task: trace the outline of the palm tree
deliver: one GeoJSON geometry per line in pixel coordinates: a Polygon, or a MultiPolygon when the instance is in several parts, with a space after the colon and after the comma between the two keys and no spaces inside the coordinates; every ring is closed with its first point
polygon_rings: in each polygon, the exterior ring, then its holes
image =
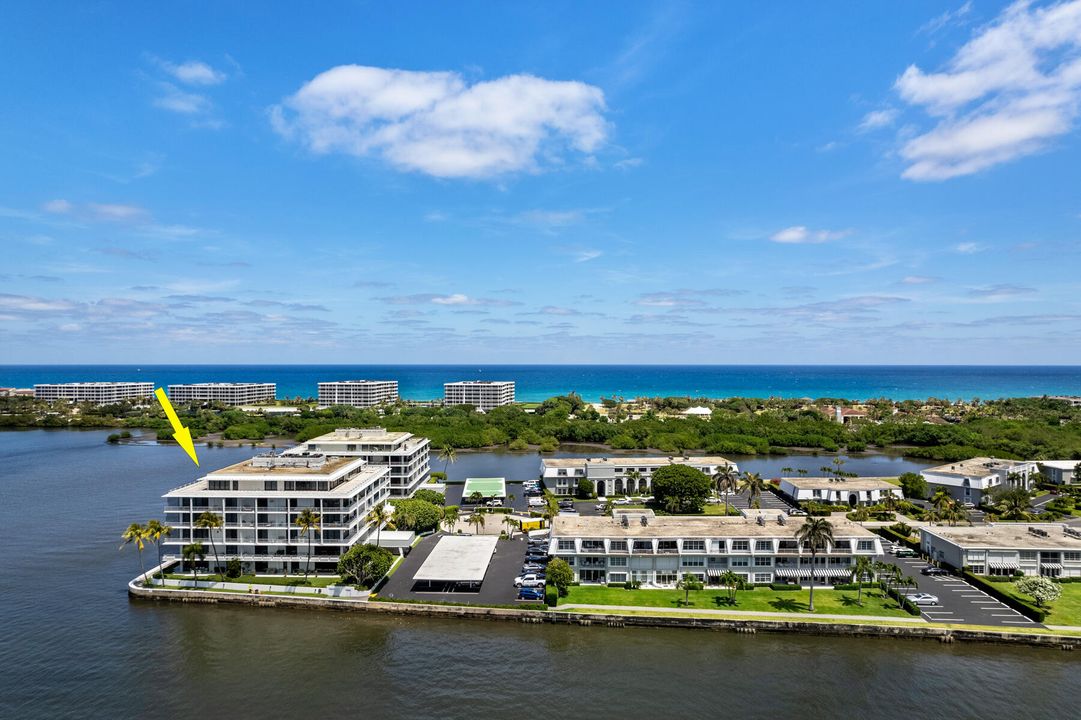
{"type": "Polygon", "coordinates": [[[858,585],[858,595],[857,604],[862,605],[862,589],[863,585],[866,580],[874,577],[875,567],[874,561],[864,555],[856,558],[851,573],[852,578],[858,585]]]}
{"type": "Polygon", "coordinates": [[[760,499],[762,491],[766,489],[766,484],[759,473],[744,472],[739,489],[748,493],[750,507],[755,508],[760,508],[760,499]]]}
{"type": "Polygon", "coordinates": [[[459,518],[460,512],[459,506],[455,505],[445,506],[442,510],[442,516],[441,523],[448,531],[452,531],[454,527],[457,523],[459,518]]]}
{"type": "Polygon", "coordinates": [[[380,502],[371,509],[366,517],[367,521],[376,525],[377,535],[377,539],[376,546],[380,544],[381,527],[391,519],[393,513],[391,509],[387,506],[385,502],[380,502]]]}
{"type": "Polygon", "coordinates": [[[480,529],[484,527],[485,523],[484,515],[480,513],[472,513],[467,519],[467,523],[474,526],[474,532],[479,533],[480,529]]]}
{"type": "Polygon", "coordinates": [[[1020,492],[1011,492],[1004,492],[998,506],[1001,510],[1003,519],[1022,520],[1027,519],[1029,515],[1028,511],[1030,503],[1028,496],[1020,492]]]}
{"type": "Polygon", "coordinates": [[[196,587],[198,582],[197,569],[197,563],[205,560],[205,554],[203,546],[201,542],[196,542],[184,546],[182,550],[182,556],[184,560],[192,569],[194,579],[196,587]]]}
{"type": "Polygon", "coordinates": [[[733,465],[725,464],[719,468],[712,478],[718,492],[723,495],[725,507],[725,515],[729,514],[729,504],[728,499],[729,493],[735,491],[738,486],[739,476],[733,465]]]}
{"type": "Polygon", "coordinates": [[[162,567],[161,540],[168,535],[172,532],[173,528],[160,522],[158,519],[152,519],[146,524],[147,536],[156,544],[159,571],[164,578],[164,570],[162,567]]]}
{"type": "Polygon", "coordinates": [[[824,549],[834,542],[832,524],[824,518],[818,518],[808,517],[804,524],[796,531],[796,539],[809,548],[811,556],[811,566],[809,604],[809,611],[813,613],[814,608],[815,561],[817,553],[820,548],[824,549]]]}
{"type": "Polygon", "coordinates": [[[640,491],[640,487],[639,484],[642,476],[641,472],[636,469],[629,469],[625,475],[626,479],[630,482],[630,486],[626,494],[630,494],[632,491],[636,493],[640,491]]]}
{"type": "Polygon", "coordinates": [[[214,537],[214,530],[223,527],[224,523],[223,519],[220,515],[208,510],[200,514],[195,523],[195,527],[207,529],[215,561],[216,568],[221,574],[221,566],[214,537]]]}
{"type": "Polygon", "coordinates": [[[119,549],[123,549],[124,545],[135,544],[138,554],[144,586],[146,583],[146,574],[142,554],[146,541],[149,537],[146,526],[138,523],[131,523],[122,535],[123,542],[119,549]]]}
{"type": "Polygon", "coordinates": [[[843,474],[842,469],[846,461],[839,457],[835,457],[832,461],[833,468],[832,472],[834,476],[839,478],[843,477],[844,473],[843,474]]]}
{"type": "Polygon", "coordinates": [[[440,449],[437,456],[439,459],[444,461],[444,475],[446,475],[449,464],[456,462],[457,457],[455,448],[448,443],[443,445],[440,449]]]}
{"type": "Polygon", "coordinates": [[[509,527],[509,537],[513,538],[515,530],[519,530],[521,526],[519,521],[509,515],[505,515],[503,519],[503,523],[509,527]]]}
{"type": "Polygon", "coordinates": [[[684,589],[685,595],[684,606],[689,606],[689,592],[692,590],[698,590],[702,589],[702,582],[693,573],[685,573],[677,583],[677,589],[684,589]]]}
{"type": "Polygon", "coordinates": [[[310,508],[304,508],[294,521],[300,530],[300,535],[307,535],[307,561],[305,571],[305,581],[307,581],[310,570],[311,552],[311,542],[313,533],[321,529],[321,517],[310,508]]]}
{"type": "Polygon", "coordinates": [[[739,576],[731,570],[727,570],[718,577],[719,582],[727,591],[730,604],[734,604],[734,595],[736,587],[738,587],[740,580],[739,576]]]}
{"type": "Polygon", "coordinates": [[[939,488],[934,494],[931,499],[931,504],[939,511],[945,510],[953,501],[953,499],[945,488],[939,488]]]}

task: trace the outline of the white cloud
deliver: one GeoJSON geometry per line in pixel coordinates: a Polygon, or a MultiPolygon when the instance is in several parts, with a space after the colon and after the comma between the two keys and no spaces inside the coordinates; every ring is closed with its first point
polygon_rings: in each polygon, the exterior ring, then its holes
{"type": "Polygon", "coordinates": [[[772,241],[784,244],[811,244],[822,243],[842,238],[850,234],[850,230],[812,230],[805,226],[792,226],[776,232],[768,238],[772,241]]]}
{"type": "Polygon", "coordinates": [[[914,65],[907,68],[894,85],[903,101],[922,107],[937,121],[935,127],[905,142],[900,154],[909,164],[902,176],[916,181],[939,180],[971,174],[1041,150],[1053,139],[1073,129],[1081,97],[1081,0],[1071,0],[1038,8],[1023,0],[1006,8],[993,23],[982,28],[954,54],[941,72],[925,73],[914,65]]]}
{"type": "Polygon", "coordinates": [[[163,93],[152,101],[156,107],[180,114],[187,115],[195,115],[207,112],[211,106],[209,99],[199,94],[187,92],[170,83],[161,83],[159,87],[163,93]]]}
{"type": "Polygon", "coordinates": [[[42,209],[48,213],[57,214],[67,214],[71,212],[74,206],[69,201],[62,199],[56,199],[47,202],[42,205],[42,209]]]}
{"type": "Polygon", "coordinates": [[[918,32],[932,35],[950,26],[964,24],[972,10],[973,5],[971,0],[967,0],[964,4],[955,10],[947,11],[929,21],[919,28],[918,32]]]}
{"type": "Polygon", "coordinates": [[[201,61],[189,61],[178,64],[163,61],[161,65],[163,69],[179,81],[191,85],[216,85],[225,81],[226,77],[225,73],[220,71],[201,61]]]}
{"type": "Polygon", "coordinates": [[[455,72],[423,72],[345,65],[321,73],[270,111],[274,128],[285,137],[296,139],[317,154],[340,152],[356,156],[378,155],[397,168],[445,178],[485,178],[521,171],[537,171],[542,161],[557,162],[566,148],[589,155],[602,145],[607,135],[604,95],[599,88],[576,81],[552,81],[528,75],[512,75],[470,85],[455,72]]]}
{"type": "Polygon", "coordinates": [[[963,242],[954,246],[955,251],[961,254],[974,254],[980,252],[984,249],[979,243],[973,242],[963,242]]]}
{"type": "Polygon", "coordinates": [[[409,305],[432,304],[444,306],[480,306],[507,307],[519,305],[521,302],[488,298],[477,298],[461,293],[456,293],[444,295],[429,293],[421,293],[411,295],[395,296],[379,298],[384,302],[395,305],[409,305]]]}
{"type": "Polygon", "coordinates": [[[900,281],[904,284],[913,285],[929,284],[937,282],[938,278],[930,276],[914,275],[910,275],[905,277],[900,281]]]}
{"type": "Polygon", "coordinates": [[[577,263],[587,262],[602,256],[603,252],[599,250],[583,250],[576,253],[574,260],[577,263]]]}
{"type": "Polygon", "coordinates": [[[859,131],[868,131],[885,127],[892,125],[898,116],[898,111],[893,108],[887,108],[885,109],[872,111],[866,114],[861,121],[858,127],[859,131]]]}

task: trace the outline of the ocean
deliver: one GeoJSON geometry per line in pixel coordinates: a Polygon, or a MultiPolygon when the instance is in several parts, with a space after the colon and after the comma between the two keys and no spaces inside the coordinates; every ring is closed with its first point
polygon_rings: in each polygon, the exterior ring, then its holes
{"type": "Polygon", "coordinates": [[[401,397],[416,400],[441,399],[443,382],[461,380],[515,380],[518,401],[537,401],[574,391],[588,401],[597,401],[603,396],[684,396],[708,398],[740,397],[838,397],[856,400],[880,397],[901,400],[933,397],[960,400],[1067,394],[1081,395],[1081,366],[870,366],[632,365],[6,365],[0,366],[0,386],[29,387],[36,383],[87,381],[150,381],[158,385],[218,381],[276,382],[278,398],[315,397],[319,381],[367,379],[398,379],[401,397]]]}

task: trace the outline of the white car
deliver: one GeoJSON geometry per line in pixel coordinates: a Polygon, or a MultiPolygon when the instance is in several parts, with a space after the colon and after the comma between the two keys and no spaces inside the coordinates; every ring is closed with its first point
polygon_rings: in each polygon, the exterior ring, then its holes
{"type": "Polygon", "coordinates": [[[514,587],[543,587],[545,584],[545,580],[534,573],[529,573],[516,577],[514,580],[514,587]]]}
{"type": "Polygon", "coordinates": [[[627,505],[632,504],[632,501],[628,498],[620,498],[613,501],[613,505],[627,505]]]}
{"type": "Polygon", "coordinates": [[[530,498],[528,501],[528,507],[541,507],[545,505],[545,501],[541,498],[530,498]]]}
{"type": "Polygon", "coordinates": [[[488,507],[503,507],[503,501],[498,499],[493,499],[486,502],[485,505],[488,507]]]}
{"type": "Polygon", "coordinates": [[[914,593],[905,596],[909,601],[918,606],[928,605],[933,606],[939,604],[939,598],[933,594],[927,593],[914,593]]]}

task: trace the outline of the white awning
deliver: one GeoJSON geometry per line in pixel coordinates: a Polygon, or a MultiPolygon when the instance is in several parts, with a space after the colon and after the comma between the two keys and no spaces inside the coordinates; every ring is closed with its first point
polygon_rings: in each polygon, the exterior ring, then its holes
{"type": "Polygon", "coordinates": [[[1019,564],[1017,560],[1002,558],[988,558],[988,567],[998,569],[1008,569],[1013,570],[1018,568],[1019,564]]]}
{"type": "Polygon", "coordinates": [[[1064,566],[1059,562],[1045,562],[1041,561],[1040,565],[1042,569],[1043,568],[1052,569],[1056,569],[1061,570],[1064,566]]]}

